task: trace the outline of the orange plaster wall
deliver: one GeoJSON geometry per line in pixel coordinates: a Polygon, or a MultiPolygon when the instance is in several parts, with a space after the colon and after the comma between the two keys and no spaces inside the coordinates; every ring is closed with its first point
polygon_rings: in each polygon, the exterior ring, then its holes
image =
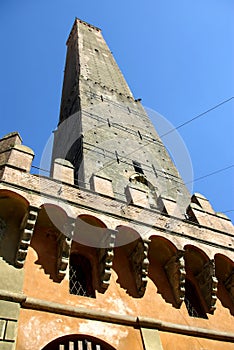
{"type": "Polygon", "coordinates": [[[82,319],[74,318],[66,316],[31,310],[21,309],[20,314],[16,350],[41,350],[46,345],[55,339],[65,335],[78,334],[83,334],[98,338],[106,342],[118,350],[143,350],[140,331],[132,328],[114,324],[82,319]]]}
{"type": "Polygon", "coordinates": [[[174,334],[165,332],[160,332],[160,338],[162,343],[163,349],[164,350],[232,350],[234,349],[234,345],[233,344],[229,342],[215,341],[213,340],[195,337],[191,337],[183,335],[174,334]]]}
{"type": "MultiPolygon", "coordinates": [[[[69,294],[69,285],[67,277],[59,283],[53,282],[49,275],[45,273],[44,269],[37,263],[38,257],[34,249],[30,247],[29,249],[25,267],[24,293],[28,296],[68,305],[72,305],[80,307],[87,307],[92,309],[105,311],[117,314],[152,317],[158,319],[168,322],[183,324],[191,326],[211,329],[229,332],[233,332],[233,317],[230,313],[229,309],[223,306],[219,300],[217,302],[217,308],[213,316],[208,314],[209,320],[203,319],[193,318],[188,315],[184,302],[179,309],[176,309],[157,292],[157,288],[154,282],[149,279],[146,291],[143,298],[134,298],[127,294],[126,289],[122,288],[130,282],[124,277],[121,278],[121,288],[119,282],[119,278],[115,271],[112,271],[111,283],[108,289],[104,294],[96,293],[96,299],[79,296],[69,294]]],[[[125,276],[123,267],[122,266],[123,272],[122,276],[125,276]]]]}

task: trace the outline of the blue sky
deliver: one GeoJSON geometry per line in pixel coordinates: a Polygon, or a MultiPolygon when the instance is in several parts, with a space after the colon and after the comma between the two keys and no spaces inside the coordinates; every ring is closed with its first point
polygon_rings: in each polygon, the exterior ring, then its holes
{"type": "MultiPolygon", "coordinates": [[[[234,2],[230,0],[175,0],[122,1],[115,2],[102,0],[96,1],[54,0],[0,0],[0,29],[1,45],[0,68],[0,116],[1,120],[0,137],[12,131],[20,131],[24,144],[32,148],[36,154],[34,165],[38,166],[43,149],[52,132],[57,127],[66,49],[65,42],[76,16],[101,28],[104,36],[136,98],[142,98],[143,105],[158,112],[173,125],[177,126],[225,100],[234,96],[234,44],[233,40],[234,30],[234,2]]],[[[234,146],[233,126],[234,99],[178,130],[185,143],[191,158],[195,179],[224,168],[234,164],[233,153],[234,146]]],[[[231,211],[226,214],[234,220],[233,186],[234,167],[230,169],[194,182],[193,192],[200,192],[208,198],[216,211],[231,211]]]]}

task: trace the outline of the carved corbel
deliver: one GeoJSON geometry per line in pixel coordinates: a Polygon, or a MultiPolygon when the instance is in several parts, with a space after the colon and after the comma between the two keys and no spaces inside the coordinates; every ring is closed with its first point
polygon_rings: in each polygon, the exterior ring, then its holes
{"type": "Polygon", "coordinates": [[[141,298],[144,294],[146,289],[148,278],[147,280],[149,263],[148,257],[148,253],[150,240],[145,240],[139,239],[134,249],[129,257],[131,265],[132,265],[133,271],[135,278],[138,294],[141,298]]]}
{"type": "Polygon", "coordinates": [[[218,281],[215,275],[215,261],[213,260],[209,260],[203,267],[202,271],[196,276],[201,292],[206,303],[208,308],[209,312],[213,313],[214,312],[216,308],[215,303],[216,305],[217,295],[217,287],[218,281]]]}
{"type": "Polygon", "coordinates": [[[178,250],[175,255],[172,256],[169,260],[164,267],[167,276],[170,284],[172,288],[175,300],[178,306],[179,307],[184,300],[185,296],[185,278],[186,274],[185,269],[184,250],[178,250]]]}
{"type": "Polygon", "coordinates": [[[225,286],[231,297],[231,298],[233,301],[234,303],[234,269],[224,283],[225,286]]]}
{"type": "Polygon", "coordinates": [[[21,223],[20,228],[20,236],[18,248],[16,253],[15,262],[16,267],[22,268],[24,265],[26,258],[28,250],[29,245],[30,245],[34,230],[36,222],[38,216],[39,208],[30,205],[27,212],[24,217],[21,223]]]}
{"type": "Polygon", "coordinates": [[[107,236],[106,234],[103,243],[102,241],[102,246],[99,250],[98,255],[99,253],[99,267],[100,289],[103,294],[105,291],[108,287],[110,283],[111,273],[111,268],[113,264],[114,252],[114,248],[117,231],[115,230],[107,229],[107,236]]]}
{"type": "Polygon", "coordinates": [[[63,230],[64,231],[59,233],[57,240],[58,247],[57,250],[57,274],[60,279],[64,278],[66,274],[67,268],[69,262],[70,252],[71,248],[72,238],[74,234],[75,221],[71,218],[64,226],[63,230]]]}

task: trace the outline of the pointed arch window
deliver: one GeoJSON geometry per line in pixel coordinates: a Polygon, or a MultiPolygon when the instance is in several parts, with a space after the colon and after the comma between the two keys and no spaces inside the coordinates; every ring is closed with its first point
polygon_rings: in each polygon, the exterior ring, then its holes
{"type": "Polygon", "coordinates": [[[93,298],[95,297],[95,292],[93,287],[92,278],[92,268],[89,259],[84,256],[77,253],[73,253],[70,255],[69,276],[69,290],[70,294],[85,296],[93,298]]]}
{"type": "Polygon", "coordinates": [[[186,279],[185,284],[185,304],[188,311],[188,313],[191,317],[206,318],[207,320],[207,316],[195,287],[192,282],[188,279],[186,279]]]}

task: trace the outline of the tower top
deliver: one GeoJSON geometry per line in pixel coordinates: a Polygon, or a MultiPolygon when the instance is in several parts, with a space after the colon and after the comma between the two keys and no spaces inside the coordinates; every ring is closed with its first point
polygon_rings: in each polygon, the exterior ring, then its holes
{"type": "Polygon", "coordinates": [[[101,32],[101,29],[91,24],[76,17],[73,25],[66,43],[68,45],[70,39],[78,23],[83,24],[85,26],[89,27],[91,29],[95,30],[99,32],[101,32]]]}

